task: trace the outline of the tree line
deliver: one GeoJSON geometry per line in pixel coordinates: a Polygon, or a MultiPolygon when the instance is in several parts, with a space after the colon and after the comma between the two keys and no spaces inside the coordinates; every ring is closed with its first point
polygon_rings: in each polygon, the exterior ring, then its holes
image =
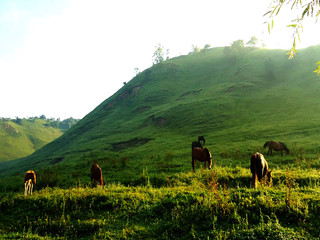
{"type": "MultiPolygon", "coordinates": [[[[229,50],[233,52],[237,51],[245,47],[249,47],[254,48],[257,46],[258,42],[258,38],[254,36],[246,43],[245,44],[244,40],[237,40],[232,42],[230,46],[225,47],[226,55],[229,50]]],[[[153,54],[152,61],[154,65],[162,62],[169,59],[169,49],[166,49],[163,45],[159,44],[155,47],[155,50],[153,54]]],[[[203,48],[201,48],[196,45],[192,45],[192,50],[188,53],[190,54],[204,52],[211,48],[211,44],[205,44],[203,48]]],[[[139,72],[138,68],[135,68],[136,73],[139,72]]],[[[262,47],[264,47],[264,45],[262,42],[262,47]]]]}
{"type": "Polygon", "coordinates": [[[75,125],[79,120],[80,119],[75,119],[71,117],[63,120],[62,119],[62,122],[60,118],[54,119],[56,118],[46,118],[45,114],[40,116],[30,117],[26,118],[22,118],[16,117],[15,119],[7,118],[0,118],[0,120],[7,122],[9,122],[10,121],[22,126],[24,121],[35,122],[35,121],[40,119],[45,121],[45,123],[43,125],[46,127],[51,127],[63,130],[65,130],[69,129],[75,125]]]}

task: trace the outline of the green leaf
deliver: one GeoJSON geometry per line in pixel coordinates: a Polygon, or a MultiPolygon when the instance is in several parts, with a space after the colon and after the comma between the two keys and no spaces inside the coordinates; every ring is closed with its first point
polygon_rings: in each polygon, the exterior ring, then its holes
{"type": "Polygon", "coordinates": [[[278,10],[276,14],[277,16],[281,8],[281,4],[278,8],[278,10]]]}
{"type": "Polygon", "coordinates": [[[309,14],[310,4],[308,4],[308,5],[305,9],[302,14],[302,19],[306,13],[308,17],[309,14]]]}
{"type": "Polygon", "coordinates": [[[300,43],[301,42],[300,35],[298,31],[297,34],[298,37],[300,43]]]}
{"type": "Polygon", "coordinates": [[[270,14],[271,12],[271,10],[267,12],[263,15],[263,17],[270,14]]]}

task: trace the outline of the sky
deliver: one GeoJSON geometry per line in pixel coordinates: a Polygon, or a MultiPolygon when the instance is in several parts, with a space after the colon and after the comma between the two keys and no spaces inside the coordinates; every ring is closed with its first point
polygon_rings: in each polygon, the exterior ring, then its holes
{"type": "MultiPolygon", "coordinates": [[[[0,0],[0,117],[23,118],[44,115],[48,118],[56,118],[65,119],[71,117],[80,119],[89,113],[102,102],[120,89],[124,82],[130,81],[135,75],[135,67],[142,71],[152,66],[152,56],[158,44],[169,50],[169,58],[189,54],[193,44],[201,48],[206,44],[216,47],[230,46],[233,41],[240,40],[249,41],[252,36],[256,36],[268,48],[290,49],[292,44],[292,31],[287,26],[293,18],[294,11],[287,11],[275,18],[274,27],[270,34],[266,23],[269,18],[262,16],[268,11],[271,0],[234,0],[224,1],[218,0],[119,0],[115,1],[103,0],[0,0]]],[[[319,24],[312,18],[304,22],[304,30],[301,34],[301,42],[296,43],[299,48],[320,44],[319,24]]]]}

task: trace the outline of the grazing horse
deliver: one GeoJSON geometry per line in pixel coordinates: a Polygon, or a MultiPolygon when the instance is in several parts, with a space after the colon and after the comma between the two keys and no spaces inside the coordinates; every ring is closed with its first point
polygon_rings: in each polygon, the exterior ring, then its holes
{"type": "Polygon", "coordinates": [[[204,136],[199,136],[198,139],[198,141],[193,141],[192,144],[192,150],[195,148],[199,148],[203,149],[203,147],[201,143],[202,140],[204,146],[205,144],[205,140],[204,136]]]}
{"type": "Polygon", "coordinates": [[[204,136],[199,136],[198,138],[198,142],[202,143],[201,142],[202,140],[203,144],[204,146],[205,144],[205,140],[204,136]]]}
{"type": "Polygon", "coordinates": [[[93,164],[90,170],[90,175],[92,183],[97,182],[102,186],[103,186],[103,182],[102,171],[98,164],[93,164]]]}
{"type": "Polygon", "coordinates": [[[252,155],[250,160],[251,160],[250,168],[252,175],[252,177],[254,188],[258,187],[257,186],[257,178],[259,182],[266,176],[267,176],[266,183],[269,185],[272,176],[271,175],[271,171],[268,166],[268,164],[264,157],[261,153],[257,152],[256,153],[252,155]]]}
{"type": "Polygon", "coordinates": [[[283,156],[282,150],[286,151],[286,154],[289,154],[290,152],[286,145],[284,143],[280,142],[271,141],[267,141],[264,145],[263,147],[266,148],[268,145],[269,149],[267,154],[269,155],[270,153],[272,157],[272,150],[279,151],[281,151],[281,156],[283,156]]]}
{"type": "Polygon", "coordinates": [[[30,170],[26,172],[24,179],[25,189],[24,194],[25,198],[28,194],[32,195],[33,187],[34,184],[36,184],[36,175],[34,171],[30,170]]]}
{"type": "Polygon", "coordinates": [[[195,170],[196,160],[201,161],[199,162],[204,162],[204,168],[206,168],[206,162],[208,162],[208,166],[209,170],[211,169],[212,165],[212,156],[210,152],[207,148],[201,149],[203,148],[194,148],[192,152],[192,168],[194,172],[195,170]]]}

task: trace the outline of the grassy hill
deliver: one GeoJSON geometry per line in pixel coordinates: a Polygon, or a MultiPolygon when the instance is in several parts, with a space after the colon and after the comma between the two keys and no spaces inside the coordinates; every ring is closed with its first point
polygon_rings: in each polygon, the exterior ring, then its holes
{"type": "MultiPolygon", "coordinates": [[[[319,113],[320,101],[318,97],[319,78],[312,72],[318,59],[314,52],[319,51],[319,46],[301,50],[294,60],[288,61],[285,52],[281,50],[254,49],[246,48],[240,54],[226,56],[223,52],[223,48],[217,48],[201,53],[178,57],[154,66],[139,74],[115,94],[101,104],[62,136],[26,159],[22,159],[1,165],[0,176],[14,174],[30,169],[48,168],[53,165],[57,168],[66,164],[72,168],[76,177],[87,181],[87,170],[92,162],[97,161],[108,173],[106,177],[112,181],[131,181],[134,176],[145,168],[151,173],[161,172],[170,163],[170,172],[190,171],[190,144],[200,135],[204,135],[215,160],[225,159],[222,164],[232,164],[237,163],[248,164],[248,157],[253,152],[258,150],[263,152],[262,146],[266,140],[280,140],[286,143],[290,149],[315,156],[319,149],[318,143],[320,139],[318,124],[320,119],[319,113]],[[119,166],[126,177],[114,173],[113,168],[119,166]],[[13,164],[19,166],[12,169],[13,164]]],[[[64,178],[61,183],[67,184],[64,178]]]]}
{"type": "Polygon", "coordinates": [[[6,120],[2,119],[0,122],[0,150],[0,161],[4,161],[24,157],[38,150],[48,143],[52,141],[62,135],[63,133],[60,129],[49,127],[44,126],[47,120],[39,119],[35,119],[31,120],[23,119],[18,122],[14,120],[6,120]]]}
{"type": "Polygon", "coordinates": [[[19,158],[27,156],[38,150],[47,144],[60,136],[68,129],[78,121],[74,119],[67,119],[63,121],[57,120],[41,118],[34,117],[36,118],[22,119],[19,118],[15,119],[0,119],[0,162],[19,158]]]}
{"type": "Polygon", "coordinates": [[[320,131],[318,125],[320,119],[319,78],[313,72],[319,57],[320,45],[299,51],[295,59],[288,61],[285,51],[246,48],[237,53],[225,54],[223,48],[216,48],[203,52],[175,58],[153,66],[138,75],[59,138],[25,158],[0,163],[0,189],[4,196],[0,198],[0,210],[6,210],[0,221],[0,237],[43,237],[110,238],[207,239],[312,239],[319,236],[320,225],[318,220],[319,204],[320,131]],[[292,153],[282,156],[278,153],[266,157],[274,176],[272,186],[252,190],[248,160],[254,151],[267,152],[262,146],[267,140],[278,140],[286,143],[292,153]],[[206,145],[212,153],[214,162],[213,171],[202,171],[198,163],[196,173],[191,173],[191,144],[200,134],[206,137],[206,145]],[[37,175],[36,195],[23,200],[21,182],[27,169],[34,169],[37,175]],[[107,187],[96,189],[90,189],[89,168],[94,161],[101,166],[107,187]],[[31,205],[44,211],[30,217],[23,212],[33,211],[31,205]]]}

